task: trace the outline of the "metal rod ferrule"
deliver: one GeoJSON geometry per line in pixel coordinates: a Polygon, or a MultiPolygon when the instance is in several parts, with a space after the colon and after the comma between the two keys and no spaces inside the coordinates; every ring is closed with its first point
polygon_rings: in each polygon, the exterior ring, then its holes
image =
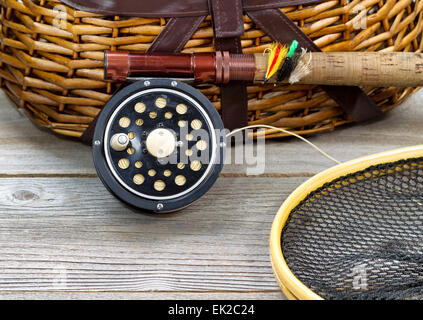
{"type": "Polygon", "coordinates": [[[232,80],[248,81],[253,82],[256,68],[254,55],[232,54],[228,52],[205,53],[183,54],[174,54],[152,53],[140,54],[124,52],[115,52],[107,51],[105,54],[105,79],[110,80],[123,82],[130,78],[155,77],[178,78],[194,78],[196,83],[203,83],[210,82],[219,84],[228,82],[232,80]]]}

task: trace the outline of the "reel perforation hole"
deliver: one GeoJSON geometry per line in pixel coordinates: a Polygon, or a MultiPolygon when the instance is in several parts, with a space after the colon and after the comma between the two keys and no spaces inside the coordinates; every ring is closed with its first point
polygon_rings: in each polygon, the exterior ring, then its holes
{"type": "Polygon", "coordinates": [[[148,87],[139,82],[125,88],[109,101],[99,118],[95,134],[103,143],[102,153],[94,153],[97,171],[105,184],[121,199],[142,209],[156,211],[158,201],[163,211],[173,211],[187,206],[207,191],[217,178],[223,166],[224,144],[221,136],[216,133],[223,130],[223,124],[214,106],[199,92],[186,84],[180,83],[176,86],[167,79],[153,79],[148,87]]]}

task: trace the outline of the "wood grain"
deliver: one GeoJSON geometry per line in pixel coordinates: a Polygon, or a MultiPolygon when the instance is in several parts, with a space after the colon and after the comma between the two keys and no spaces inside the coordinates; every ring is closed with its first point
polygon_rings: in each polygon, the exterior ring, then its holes
{"type": "Polygon", "coordinates": [[[274,292],[236,292],[232,293],[226,292],[194,292],[190,293],[182,292],[62,292],[58,291],[42,292],[25,292],[27,291],[0,292],[0,299],[5,300],[47,300],[53,299],[56,300],[138,300],[280,300],[285,299],[282,293],[279,290],[274,292]]]}
{"type": "Polygon", "coordinates": [[[75,291],[172,291],[274,292],[279,290],[270,267],[268,242],[270,229],[275,213],[283,200],[303,179],[295,178],[222,178],[210,192],[193,206],[182,212],[168,215],[137,214],[133,209],[125,207],[108,193],[97,178],[2,178],[0,188],[0,291],[47,291],[57,289],[75,291]],[[63,273],[66,279],[65,284],[61,284],[63,273]]]}

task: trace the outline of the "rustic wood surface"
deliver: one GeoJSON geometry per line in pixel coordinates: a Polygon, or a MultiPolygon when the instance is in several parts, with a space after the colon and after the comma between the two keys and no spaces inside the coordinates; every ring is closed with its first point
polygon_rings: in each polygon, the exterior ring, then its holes
{"type": "MultiPolygon", "coordinates": [[[[1,95],[0,110],[0,299],[109,299],[210,299],[284,299],[274,278],[269,259],[268,241],[271,224],[277,210],[287,196],[301,183],[314,174],[331,166],[331,162],[300,141],[289,139],[267,142],[265,174],[256,177],[247,176],[245,165],[228,164],[221,178],[207,195],[191,207],[182,212],[168,215],[155,215],[139,214],[122,204],[107,192],[97,177],[92,163],[90,147],[52,135],[34,126],[1,95]]],[[[339,160],[347,160],[372,153],[422,143],[423,95],[423,90],[379,121],[344,127],[334,132],[310,137],[311,141],[339,160]]]]}

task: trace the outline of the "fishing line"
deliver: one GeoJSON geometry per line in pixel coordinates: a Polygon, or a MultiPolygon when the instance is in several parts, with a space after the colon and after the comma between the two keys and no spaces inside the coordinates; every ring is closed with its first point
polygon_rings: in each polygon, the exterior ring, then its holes
{"type": "Polygon", "coordinates": [[[257,129],[261,128],[266,129],[270,129],[278,131],[292,136],[301,140],[309,145],[320,153],[325,157],[339,165],[341,162],[334,158],[317,146],[307,139],[293,132],[280,128],[268,125],[250,125],[252,126],[248,126],[238,129],[237,129],[231,132],[227,135],[227,139],[240,132],[242,132],[251,129],[257,129]]]}

